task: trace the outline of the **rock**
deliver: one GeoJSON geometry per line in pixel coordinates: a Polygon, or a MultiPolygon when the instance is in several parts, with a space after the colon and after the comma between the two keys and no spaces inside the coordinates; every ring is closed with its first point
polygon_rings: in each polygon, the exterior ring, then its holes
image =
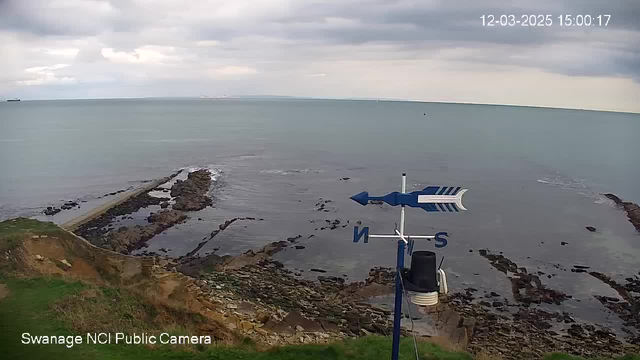
{"type": "Polygon", "coordinates": [[[245,331],[254,329],[254,325],[251,322],[247,321],[241,321],[238,327],[240,329],[245,331]]]}
{"type": "Polygon", "coordinates": [[[605,194],[603,195],[612,200],[616,205],[624,209],[629,220],[639,233],[640,231],[640,206],[634,203],[630,202],[623,202],[620,198],[613,194],[605,194]]]}
{"type": "Polygon", "coordinates": [[[320,323],[324,331],[331,332],[339,332],[340,330],[340,328],[336,324],[331,322],[327,320],[321,320],[320,323]]]}
{"type": "Polygon", "coordinates": [[[574,337],[583,337],[585,334],[584,330],[581,325],[577,324],[573,324],[567,331],[568,334],[574,337]]]}
{"type": "Polygon", "coordinates": [[[513,262],[507,258],[502,255],[497,255],[489,253],[486,249],[482,249],[478,251],[480,255],[488,259],[493,267],[506,274],[509,272],[513,272],[514,273],[518,272],[518,266],[513,262]]]}
{"type": "Polygon", "coordinates": [[[326,273],[326,270],[319,269],[315,268],[313,268],[309,270],[313,272],[326,273]]]}
{"type": "Polygon", "coordinates": [[[296,249],[300,250],[301,249],[305,249],[305,246],[301,245],[296,245],[295,248],[296,249]]]}
{"type": "Polygon", "coordinates": [[[217,308],[214,304],[206,300],[202,299],[200,301],[202,305],[211,310],[216,310],[217,308]]]}
{"type": "Polygon", "coordinates": [[[238,306],[234,304],[227,304],[227,308],[230,309],[238,309],[238,306]]]}
{"type": "Polygon", "coordinates": [[[164,209],[168,208],[169,207],[169,203],[165,201],[166,202],[162,202],[160,205],[161,208],[164,209]]]}
{"type": "Polygon", "coordinates": [[[45,258],[42,256],[37,254],[36,253],[35,258],[40,261],[44,261],[45,258]]]}
{"type": "Polygon", "coordinates": [[[212,184],[211,174],[208,170],[204,169],[189,173],[187,179],[183,181],[177,180],[171,188],[171,196],[175,198],[175,203],[172,208],[176,210],[193,211],[198,211],[212,205],[212,200],[207,194],[212,184]]]}
{"type": "Polygon", "coordinates": [[[187,216],[183,212],[175,210],[164,210],[157,213],[152,213],[147,219],[151,224],[156,224],[165,229],[173,225],[181,222],[187,219],[187,216]]]}
{"type": "Polygon", "coordinates": [[[304,332],[305,329],[301,326],[300,325],[296,325],[295,327],[296,331],[303,332],[304,332]]]}
{"type": "Polygon", "coordinates": [[[285,317],[283,321],[293,328],[300,326],[309,332],[319,332],[323,331],[322,326],[315,321],[304,318],[300,313],[296,311],[292,311],[285,317]]]}
{"type": "Polygon", "coordinates": [[[595,232],[596,230],[596,228],[591,226],[586,226],[586,229],[591,232],[595,232]]]}
{"type": "Polygon", "coordinates": [[[240,313],[247,315],[252,315],[256,314],[256,309],[254,305],[248,302],[244,301],[238,305],[237,310],[240,313]]]}
{"type": "Polygon", "coordinates": [[[343,278],[332,276],[318,276],[317,278],[320,283],[325,284],[336,284],[340,285],[345,283],[345,279],[343,278]]]}
{"type": "Polygon", "coordinates": [[[256,320],[263,324],[267,323],[270,320],[271,316],[268,312],[263,311],[259,311],[256,316],[256,320]]]}
{"type": "Polygon", "coordinates": [[[568,244],[568,242],[566,242],[562,241],[561,244],[563,246],[568,244]]]}
{"type": "Polygon", "coordinates": [[[271,319],[270,320],[266,322],[262,328],[268,330],[270,330],[277,333],[285,333],[290,334],[294,333],[294,329],[289,325],[286,322],[282,321],[278,322],[271,319]]]}
{"type": "Polygon", "coordinates": [[[491,293],[490,291],[490,295],[493,297],[499,297],[499,294],[497,293],[492,291],[491,293]]]}
{"type": "Polygon", "coordinates": [[[559,304],[571,296],[561,292],[545,287],[538,276],[527,272],[525,268],[518,267],[514,262],[501,255],[490,254],[488,250],[480,250],[479,253],[490,261],[490,264],[505,274],[509,275],[512,286],[512,292],[515,299],[519,302],[527,304],[544,302],[559,304]]]}
{"type": "Polygon", "coordinates": [[[69,263],[66,259],[62,259],[61,261],[60,259],[60,262],[69,268],[73,267],[72,266],[71,263],[69,263]]]}

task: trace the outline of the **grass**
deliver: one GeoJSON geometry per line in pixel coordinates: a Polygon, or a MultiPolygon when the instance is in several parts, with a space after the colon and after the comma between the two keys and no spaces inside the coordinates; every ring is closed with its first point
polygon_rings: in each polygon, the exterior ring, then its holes
{"type": "MultiPolygon", "coordinates": [[[[86,310],[97,308],[92,305],[81,305],[76,302],[93,299],[97,305],[104,306],[113,319],[126,330],[147,331],[154,323],[153,310],[144,310],[145,305],[118,289],[97,289],[82,283],[47,278],[21,279],[0,275],[0,281],[9,287],[10,295],[0,301],[0,351],[5,359],[55,359],[62,358],[66,360],[85,359],[140,359],[247,360],[352,360],[385,359],[390,357],[391,338],[373,336],[327,345],[302,345],[282,347],[267,351],[258,351],[250,340],[233,347],[216,345],[197,348],[189,348],[166,345],[159,345],[152,348],[140,345],[74,345],[71,349],[60,345],[25,345],[21,343],[21,333],[28,332],[32,335],[57,335],[84,334],[70,329],[80,326],[88,327],[109,321],[100,314],[96,313],[94,322],[86,323],[87,319],[73,321],[76,316],[86,317],[85,310],[78,312],[64,305],[67,301],[86,310]],[[98,296],[89,295],[92,289],[98,291],[98,296]]],[[[473,360],[470,354],[456,352],[448,352],[433,344],[420,343],[421,360],[473,360]]],[[[414,359],[413,348],[410,339],[402,339],[400,359],[407,360],[414,359]]],[[[184,334],[184,328],[171,329],[172,334],[184,334]]]]}
{"type": "Polygon", "coordinates": [[[19,245],[26,233],[32,233],[46,235],[62,235],[66,233],[53,223],[24,218],[17,218],[0,222],[0,251],[5,252],[13,249],[19,245]]]}
{"type": "Polygon", "coordinates": [[[51,307],[58,315],[59,319],[63,321],[74,333],[101,332],[113,333],[117,332],[134,333],[171,330],[170,333],[195,333],[194,329],[206,322],[205,318],[198,314],[181,311],[158,305],[152,305],[137,295],[129,291],[116,288],[103,288],[92,287],[85,290],[66,297],[55,302],[51,307]]]}
{"type": "Polygon", "coordinates": [[[3,238],[8,235],[21,234],[28,232],[41,233],[45,234],[49,232],[63,232],[58,226],[51,222],[44,222],[32,219],[24,218],[17,218],[15,219],[7,220],[0,223],[0,237],[3,238]]]}

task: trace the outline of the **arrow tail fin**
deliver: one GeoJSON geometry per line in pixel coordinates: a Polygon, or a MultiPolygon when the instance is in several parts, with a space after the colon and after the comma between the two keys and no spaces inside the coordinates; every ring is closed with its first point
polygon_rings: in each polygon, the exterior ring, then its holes
{"type": "Polygon", "coordinates": [[[461,210],[468,210],[463,206],[462,201],[462,196],[469,190],[467,189],[464,189],[460,190],[456,193],[454,203],[457,208],[461,210]]]}

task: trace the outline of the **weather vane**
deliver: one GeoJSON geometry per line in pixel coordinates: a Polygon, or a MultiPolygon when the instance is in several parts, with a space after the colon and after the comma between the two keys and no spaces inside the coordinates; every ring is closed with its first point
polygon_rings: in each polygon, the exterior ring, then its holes
{"type": "Polygon", "coordinates": [[[412,265],[408,275],[407,287],[421,294],[413,302],[419,305],[435,305],[438,301],[438,293],[447,293],[446,276],[443,270],[435,268],[435,253],[428,251],[423,251],[413,254],[414,240],[419,239],[434,239],[436,248],[446,247],[448,234],[444,232],[439,232],[434,235],[411,235],[405,234],[405,206],[420,208],[428,212],[457,212],[467,210],[462,203],[462,197],[468,190],[460,187],[446,186],[428,186],[422,190],[406,193],[406,173],[402,173],[402,181],[401,192],[395,191],[383,196],[369,196],[368,192],[362,192],[351,197],[355,201],[364,206],[373,201],[381,201],[392,206],[401,206],[400,228],[394,228],[394,234],[380,235],[369,234],[369,227],[363,227],[361,232],[358,226],[354,226],[353,242],[357,244],[362,237],[367,244],[369,238],[385,238],[398,239],[395,293],[394,324],[392,356],[392,360],[398,360],[400,333],[400,325],[402,310],[402,290],[404,286],[403,280],[405,247],[410,255],[413,255],[412,265]]]}

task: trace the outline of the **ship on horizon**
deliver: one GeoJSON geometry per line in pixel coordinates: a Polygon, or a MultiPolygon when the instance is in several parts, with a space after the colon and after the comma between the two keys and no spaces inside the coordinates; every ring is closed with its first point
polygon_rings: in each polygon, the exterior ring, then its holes
{"type": "Polygon", "coordinates": [[[7,102],[18,102],[21,100],[18,98],[14,98],[12,99],[8,99],[7,102]]]}

